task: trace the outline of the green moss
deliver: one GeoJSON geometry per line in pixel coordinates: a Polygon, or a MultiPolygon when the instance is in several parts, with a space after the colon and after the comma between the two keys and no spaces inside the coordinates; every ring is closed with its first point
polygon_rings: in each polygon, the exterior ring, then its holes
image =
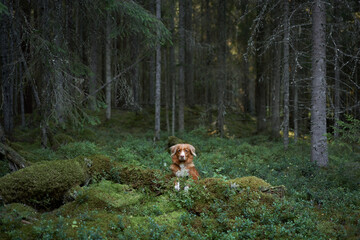
{"type": "Polygon", "coordinates": [[[74,158],[74,161],[78,161],[81,164],[85,163],[89,174],[91,175],[93,179],[98,180],[103,178],[107,179],[110,178],[111,169],[113,168],[113,165],[109,157],[102,155],[93,155],[85,157],[82,156],[74,158]]]}
{"type": "Polygon", "coordinates": [[[127,212],[132,215],[143,216],[157,216],[175,211],[180,210],[167,194],[162,195],[158,196],[154,196],[147,194],[147,198],[143,200],[141,204],[132,206],[131,207],[127,209],[127,212]]]}
{"type": "Polygon", "coordinates": [[[47,209],[59,206],[61,204],[64,193],[69,189],[74,186],[84,183],[87,177],[85,168],[78,162],[70,160],[60,160],[56,161],[37,163],[28,167],[7,175],[0,179],[0,194],[6,203],[19,202],[24,203],[37,208],[43,208],[47,209]]]}
{"type": "Polygon", "coordinates": [[[29,232],[31,229],[31,225],[36,222],[40,214],[38,213],[32,208],[26,205],[18,203],[14,203],[12,204],[8,204],[5,206],[0,207],[0,239],[31,239],[29,232]]]}
{"type": "Polygon", "coordinates": [[[234,187],[246,188],[248,187],[252,190],[258,190],[262,187],[268,187],[272,186],[268,183],[264,181],[264,180],[254,176],[249,176],[247,177],[238,178],[230,180],[229,179],[229,183],[234,187]]]}
{"type": "Polygon", "coordinates": [[[14,212],[24,219],[36,218],[38,216],[38,212],[33,208],[27,205],[20,203],[10,203],[12,204],[8,204],[3,208],[8,212],[14,212]]]}
{"type": "Polygon", "coordinates": [[[109,208],[122,208],[126,206],[135,204],[139,202],[143,198],[143,194],[137,192],[133,189],[127,185],[119,184],[104,180],[99,183],[91,185],[84,194],[88,194],[89,197],[87,203],[96,208],[103,206],[109,208]]]}
{"type": "Polygon", "coordinates": [[[142,239],[167,239],[171,235],[173,231],[178,229],[181,225],[181,220],[182,216],[187,212],[183,210],[179,210],[181,211],[176,211],[168,213],[163,214],[155,217],[151,217],[145,216],[147,217],[137,216],[129,216],[125,218],[127,229],[125,230],[140,233],[139,236],[142,239]]]}
{"type": "Polygon", "coordinates": [[[127,184],[136,189],[143,188],[147,188],[154,192],[160,192],[164,190],[167,186],[168,181],[166,180],[164,175],[158,170],[150,169],[146,169],[139,166],[129,165],[116,162],[114,163],[114,167],[111,171],[111,177],[113,181],[123,184],[127,184]]]}

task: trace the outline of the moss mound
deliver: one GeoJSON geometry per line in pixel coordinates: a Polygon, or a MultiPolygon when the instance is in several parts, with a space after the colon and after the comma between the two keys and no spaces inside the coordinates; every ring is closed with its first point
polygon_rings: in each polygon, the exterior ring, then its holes
{"type": "Polygon", "coordinates": [[[93,156],[86,157],[80,156],[73,159],[73,161],[76,161],[80,163],[80,164],[85,163],[87,171],[92,178],[96,180],[101,180],[102,178],[109,179],[110,177],[111,171],[113,167],[113,163],[111,161],[109,157],[102,155],[91,155],[93,156]]]}
{"type": "Polygon", "coordinates": [[[92,177],[98,179],[109,175],[111,167],[110,158],[99,155],[88,157],[80,157],[68,160],[60,160],[36,163],[28,167],[0,178],[0,195],[3,199],[5,203],[10,203],[15,202],[24,203],[39,209],[51,209],[59,207],[62,203],[65,196],[69,189],[85,183],[92,177]]]}
{"type": "Polygon", "coordinates": [[[83,190],[83,191],[77,200],[77,202],[86,203],[90,209],[108,209],[106,210],[115,209],[120,209],[140,202],[144,195],[136,191],[127,185],[115,183],[110,181],[104,180],[98,183],[93,184],[83,190]]]}
{"type": "Polygon", "coordinates": [[[230,184],[234,187],[246,188],[248,187],[252,190],[260,190],[260,188],[265,187],[270,187],[271,185],[263,180],[263,179],[253,176],[249,176],[247,177],[238,178],[230,180],[229,179],[230,184]]]}
{"type": "Polygon", "coordinates": [[[72,187],[81,184],[85,182],[87,178],[86,170],[79,162],[70,160],[60,160],[56,161],[38,163],[5,176],[0,179],[0,194],[6,203],[18,202],[27,204],[36,208],[43,208],[47,209],[58,206],[62,203],[62,199],[65,192],[72,187]]]}
{"type": "Polygon", "coordinates": [[[162,173],[158,170],[150,169],[146,169],[142,167],[138,166],[130,165],[119,163],[114,163],[114,166],[111,171],[111,176],[112,180],[118,183],[130,185],[132,187],[136,189],[143,188],[149,188],[152,192],[156,192],[160,193],[161,192],[168,187],[168,181],[162,173]]]}

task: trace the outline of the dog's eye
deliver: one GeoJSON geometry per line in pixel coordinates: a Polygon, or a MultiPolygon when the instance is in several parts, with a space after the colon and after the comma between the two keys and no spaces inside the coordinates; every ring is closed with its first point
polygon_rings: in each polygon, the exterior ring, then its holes
{"type": "Polygon", "coordinates": [[[187,148],[185,151],[186,152],[188,152],[187,148]]]}

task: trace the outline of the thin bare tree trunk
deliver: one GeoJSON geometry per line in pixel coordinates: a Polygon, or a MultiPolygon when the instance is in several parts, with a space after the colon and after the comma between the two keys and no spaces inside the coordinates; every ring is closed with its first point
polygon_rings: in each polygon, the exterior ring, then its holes
{"type": "Polygon", "coordinates": [[[185,77],[184,73],[185,63],[185,13],[185,0],[180,0],[179,3],[179,80],[178,84],[179,100],[178,102],[179,106],[179,112],[178,116],[179,120],[179,131],[182,132],[184,131],[184,116],[185,94],[185,77]]]}
{"type": "Polygon", "coordinates": [[[0,124],[0,143],[5,143],[6,139],[4,130],[1,123],[0,124]]]}
{"type": "MultiPolygon", "coordinates": [[[[173,45],[170,46],[169,67],[169,74],[171,85],[171,99],[172,105],[171,103],[172,108],[172,112],[171,135],[175,135],[176,114],[176,84],[175,63],[175,49],[173,45]]],[[[175,26],[174,22],[175,10],[175,0],[171,0],[170,8],[170,21],[169,19],[170,30],[172,35],[172,39],[176,38],[175,37],[175,26]]]]}
{"type": "Polygon", "coordinates": [[[97,90],[97,75],[98,71],[97,67],[98,47],[98,43],[97,39],[98,35],[94,33],[90,36],[91,40],[91,42],[89,58],[90,67],[92,74],[90,75],[89,82],[89,106],[90,110],[94,111],[96,108],[97,104],[96,100],[97,100],[96,88],[97,90]]]}
{"type": "Polygon", "coordinates": [[[194,103],[194,76],[193,55],[194,57],[193,51],[194,51],[193,47],[193,43],[194,39],[193,40],[192,25],[192,0],[185,0],[186,8],[185,15],[186,41],[185,66],[185,76],[187,89],[187,95],[186,100],[189,105],[193,105],[194,103]]]}
{"type": "MultiPolygon", "coordinates": [[[[133,95],[133,102],[135,110],[138,111],[140,110],[139,93],[140,89],[139,78],[139,63],[136,63],[131,72],[132,76],[131,76],[133,95]]],[[[132,39],[131,48],[132,46],[132,60],[133,62],[137,62],[138,61],[139,49],[139,45],[138,36],[134,36],[132,39]]]]}
{"type": "Polygon", "coordinates": [[[284,106],[284,110],[283,131],[283,140],[285,149],[289,148],[288,147],[289,141],[289,40],[290,36],[289,11],[289,1],[287,0],[283,0],[284,2],[284,55],[283,72],[283,76],[284,106]]]}
{"type": "Polygon", "coordinates": [[[0,43],[1,71],[1,81],[3,101],[3,107],[2,105],[4,124],[4,130],[6,134],[11,134],[13,130],[14,125],[13,118],[13,101],[14,69],[14,65],[12,62],[13,53],[12,28],[12,22],[11,18],[12,10],[12,1],[1,1],[4,5],[8,6],[9,15],[3,14],[2,15],[0,31],[0,43]]]}
{"type": "MultiPolygon", "coordinates": [[[[64,89],[64,77],[61,71],[61,67],[60,56],[57,56],[53,61],[54,66],[55,90],[55,102],[56,116],[57,120],[60,124],[64,123],[64,107],[65,103],[64,100],[65,96],[64,89]]],[[[63,9],[62,2],[61,0],[57,0],[54,4],[55,4],[55,9],[54,9],[56,17],[60,24],[56,25],[54,25],[54,29],[53,29],[55,33],[54,41],[57,48],[60,49],[64,46],[62,46],[64,36],[62,30],[63,32],[63,24],[61,18],[62,20],[63,9]]]]}
{"type": "MultiPolygon", "coordinates": [[[[161,96],[161,48],[160,43],[158,43],[156,49],[156,84],[155,105],[155,140],[159,140],[160,138],[160,124],[161,96]]],[[[157,19],[161,20],[161,0],[156,0],[156,15],[157,19]]]]}
{"type": "Polygon", "coordinates": [[[280,72],[281,68],[281,49],[279,45],[280,44],[276,44],[274,57],[275,55],[274,71],[273,75],[274,77],[272,87],[272,96],[271,100],[272,109],[271,107],[272,112],[271,117],[272,132],[272,136],[275,138],[279,138],[280,136],[280,98],[281,76],[280,72]]]}
{"type": "Polygon", "coordinates": [[[326,21],[326,11],[324,2],[321,0],[315,0],[313,5],[312,14],[312,41],[313,45],[312,54],[312,97],[311,101],[312,105],[311,112],[311,160],[316,163],[320,167],[328,166],[327,136],[326,138],[326,35],[325,31],[326,21]]]}
{"type": "Polygon", "coordinates": [[[111,79],[112,81],[111,74],[111,35],[110,37],[111,31],[111,18],[110,13],[107,13],[106,24],[106,28],[105,55],[105,60],[106,68],[105,66],[106,85],[107,83],[106,90],[106,106],[107,104],[106,113],[106,119],[110,120],[111,116],[111,79]]]}
{"type": "Polygon", "coordinates": [[[337,48],[337,46],[335,46],[335,64],[334,68],[335,76],[335,84],[334,88],[335,93],[334,106],[334,137],[337,138],[338,138],[338,122],[340,119],[340,75],[339,56],[339,51],[337,48]]]}
{"type": "Polygon", "coordinates": [[[165,94],[165,114],[166,128],[168,135],[170,132],[170,125],[169,112],[170,94],[169,80],[171,79],[170,76],[171,73],[168,70],[168,52],[169,51],[165,50],[163,52],[163,60],[165,72],[164,76],[165,76],[164,84],[165,94]]]}
{"type": "Polygon", "coordinates": [[[219,66],[220,76],[218,79],[218,115],[217,119],[218,125],[218,129],[220,134],[220,138],[224,136],[224,117],[225,107],[224,100],[225,88],[227,80],[226,63],[226,1],[219,1],[219,40],[220,44],[219,61],[219,66]]]}
{"type": "MultiPolygon", "coordinates": [[[[21,74],[20,80],[19,93],[20,101],[20,105],[21,121],[21,127],[24,128],[25,128],[26,125],[25,120],[25,107],[24,100],[23,83],[23,79],[21,74]]],[[[19,65],[20,71],[22,74],[22,63],[20,61],[19,65]]]]}

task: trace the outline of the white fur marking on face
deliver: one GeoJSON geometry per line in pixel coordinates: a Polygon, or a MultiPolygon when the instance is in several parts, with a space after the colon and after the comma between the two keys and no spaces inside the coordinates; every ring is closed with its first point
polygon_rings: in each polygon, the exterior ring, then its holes
{"type": "Polygon", "coordinates": [[[185,159],[185,157],[186,155],[184,150],[183,149],[180,153],[180,158],[185,159]]]}
{"type": "Polygon", "coordinates": [[[180,191],[180,183],[178,182],[177,181],[174,187],[176,191],[180,191]]]}
{"type": "Polygon", "coordinates": [[[177,177],[184,177],[189,176],[189,169],[185,168],[185,165],[184,164],[180,164],[180,168],[182,168],[175,173],[177,177]]]}

